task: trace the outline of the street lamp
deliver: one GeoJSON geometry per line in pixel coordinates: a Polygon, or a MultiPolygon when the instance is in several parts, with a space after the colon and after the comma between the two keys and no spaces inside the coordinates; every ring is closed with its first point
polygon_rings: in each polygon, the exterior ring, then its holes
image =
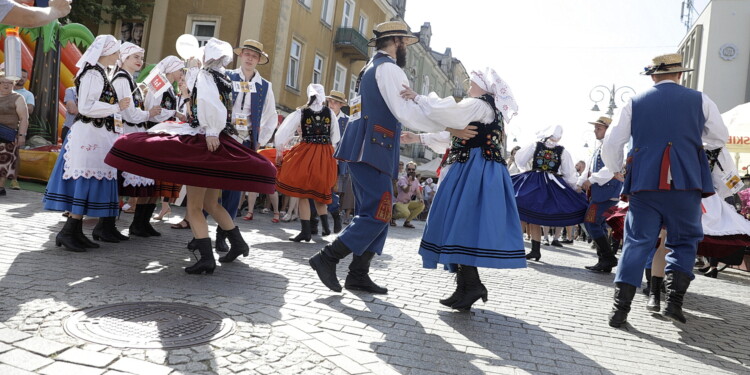
{"type": "Polygon", "coordinates": [[[614,109],[617,108],[616,101],[618,98],[621,103],[625,103],[626,101],[625,95],[633,96],[636,93],[634,89],[628,86],[617,87],[613,84],[611,89],[603,85],[595,86],[590,92],[590,99],[595,103],[591,110],[596,112],[600,111],[598,103],[604,100],[608,94],[609,96],[609,102],[608,111],[605,113],[610,117],[612,117],[614,113],[614,109]],[[595,93],[597,98],[595,100],[595,93]]]}

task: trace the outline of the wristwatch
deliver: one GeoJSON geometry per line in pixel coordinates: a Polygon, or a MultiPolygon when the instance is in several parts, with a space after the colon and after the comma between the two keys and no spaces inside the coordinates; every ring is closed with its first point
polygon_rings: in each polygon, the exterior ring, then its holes
{"type": "Polygon", "coordinates": [[[20,137],[24,137],[27,135],[25,134],[18,133],[17,136],[20,137]]]}

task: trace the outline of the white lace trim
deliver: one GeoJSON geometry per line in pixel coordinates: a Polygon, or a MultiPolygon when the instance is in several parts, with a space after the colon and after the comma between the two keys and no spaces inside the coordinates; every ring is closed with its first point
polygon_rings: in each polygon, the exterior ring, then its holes
{"type": "Polygon", "coordinates": [[[128,186],[140,187],[141,186],[151,186],[155,184],[155,182],[153,179],[147,178],[126,172],[122,172],[123,180],[124,178],[123,186],[127,187],[128,186]]]}

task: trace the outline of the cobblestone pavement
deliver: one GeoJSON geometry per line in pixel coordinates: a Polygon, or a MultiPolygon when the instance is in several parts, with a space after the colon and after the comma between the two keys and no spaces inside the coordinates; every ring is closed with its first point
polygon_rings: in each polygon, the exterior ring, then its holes
{"type": "MultiPolygon", "coordinates": [[[[236,220],[252,248],[250,256],[217,268],[213,276],[186,275],[182,268],[195,262],[185,248],[190,232],[170,229],[167,224],[179,221],[182,209],[176,208],[169,220],[155,225],[164,235],[154,239],[136,238],[83,253],[66,252],[54,246],[54,236],[64,223],[60,213],[41,211],[40,193],[10,191],[0,201],[0,374],[181,374],[185,373],[294,374],[528,374],[552,373],[567,374],[733,374],[750,372],[750,274],[734,270],[722,272],[717,280],[698,276],[686,297],[687,325],[677,325],[646,313],[644,295],[637,294],[627,329],[612,329],[605,324],[612,297],[612,275],[591,273],[581,268],[594,262],[594,252],[585,243],[561,248],[543,247],[542,259],[521,270],[480,270],[489,291],[489,302],[477,304],[470,313],[453,312],[436,302],[452,291],[454,278],[444,271],[422,269],[417,250],[423,222],[416,229],[392,228],[384,254],[373,262],[372,278],[390,289],[388,296],[330,292],[317,279],[306,260],[334,237],[316,238],[312,244],[291,243],[285,239],[298,231],[298,223],[271,224],[271,216],[256,212],[254,221],[236,220]],[[178,302],[213,308],[237,321],[236,332],[210,344],[175,350],[121,349],[85,342],[67,335],[63,329],[64,320],[78,310],[107,304],[142,301],[178,302]]],[[[124,213],[117,226],[126,230],[131,218],[124,213]]],[[[84,233],[90,233],[95,220],[84,221],[84,233]]],[[[343,279],[348,260],[338,267],[343,279]]]]}

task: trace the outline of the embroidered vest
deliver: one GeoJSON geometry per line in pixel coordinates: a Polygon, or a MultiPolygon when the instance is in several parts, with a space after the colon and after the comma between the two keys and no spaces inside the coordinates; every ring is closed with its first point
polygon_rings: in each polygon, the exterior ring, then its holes
{"type": "MultiPolygon", "coordinates": [[[[137,89],[137,85],[130,74],[124,70],[119,68],[113,77],[112,82],[118,79],[126,79],[129,85],[130,89],[132,93],[132,98],[134,106],[140,110],[144,110],[144,105],[142,93],[140,89],[137,89]]],[[[140,128],[145,128],[147,124],[147,121],[139,123],[132,123],[128,122],[123,119],[123,124],[140,128]]]]}
{"type": "MultiPolygon", "coordinates": [[[[234,126],[231,122],[232,104],[232,87],[231,83],[226,76],[212,69],[205,70],[211,75],[218,90],[219,94],[219,99],[227,110],[227,116],[225,122],[225,127],[223,131],[230,135],[234,135],[238,134],[234,126]]],[[[192,88],[190,103],[192,114],[191,127],[196,128],[200,126],[198,119],[198,111],[197,100],[198,96],[197,81],[196,79],[196,87],[192,88]]]]}
{"type": "MultiPolygon", "coordinates": [[[[252,142],[248,145],[252,150],[256,148],[258,141],[262,116],[266,99],[270,85],[268,81],[261,78],[261,83],[255,83],[255,92],[250,94],[249,131],[249,137],[252,142]]],[[[226,70],[226,76],[233,82],[241,82],[240,69],[234,70],[226,70]]],[[[245,95],[248,93],[242,93],[242,95],[232,89],[232,102],[235,103],[238,99],[241,100],[244,106],[245,95]]],[[[255,74],[260,74],[256,72],[255,74]]]]}
{"type": "Polygon", "coordinates": [[[468,161],[470,154],[472,148],[482,148],[482,155],[486,160],[498,162],[506,166],[506,162],[502,156],[503,129],[502,114],[497,109],[494,102],[494,98],[489,93],[477,98],[490,105],[495,115],[493,120],[490,124],[486,124],[479,122],[471,122],[469,125],[477,126],[478,135],[468,140],[463,140],[453,136],[451,147],[448,156],[443,165],[448,165],[457,162],[464,163],[468,161]]]}
{"type": "MultiPolygon", "coordinates": [[[[162,95],[160,106],[162,109],[171,110],[177,110],[177,98],[175,94],[171,88],[168,88],[162,95]]],[[[147,121],[147,128],[149,129],[158,123],[157,122],[147,121]]],[[[173,116],[165,121],[173,121],[177,118],[173,116]]]]}
{"type": "Polygon", "coordinates": [[[331,130],[331,120],[330,109],[324,107],[320,112],[316,112],[309,108],[303,108],[301,111],[302,142],[308,143],[325,144],[331,144],[331,140],[330,136],[331,130]]]}
{"type": "MultiPolygon", "coordinates": [[[[594,203],[599,203],[618,198],[623,186],[622,182],[614,178],[613,178],[604,185],[592,184],[590,188],[590,201],[594,203]]],[[[606,166],[601,158],[601,146],[595,152],[594,157],[591,162],[591,172],[596,173],[606,166]]]]}
{"type": "Polygon", "coordinates": [[[532,170],[544,172],[549,172],[558,175],[559,169],[561,165],[562,154],[565,147],[559,145],[549,149],[543,142],[537,142],[532,161],[532,170]]]}
{"type": "MultiPolygon", "coordinates": [[[[109,80],[106,75],[106,72],[98,65],[94,65],[86,64],[86,65],[80,75],[74,80],[77,92],[80,92],[80,79],[91,70],[98,72],[102,77],[104,82],[104,86],[99,98],[99,101],[109,104],[116,104],[118,101],[117,95],[109,80]]],[[[90,124],[98,128],[105,127],[108,131],[115,132],[114,125],[114,117],[110,116],[101,118],[92,118],[79,113],[76,117],[76,121],[81,121],[84,123],[90,124]]]]}

